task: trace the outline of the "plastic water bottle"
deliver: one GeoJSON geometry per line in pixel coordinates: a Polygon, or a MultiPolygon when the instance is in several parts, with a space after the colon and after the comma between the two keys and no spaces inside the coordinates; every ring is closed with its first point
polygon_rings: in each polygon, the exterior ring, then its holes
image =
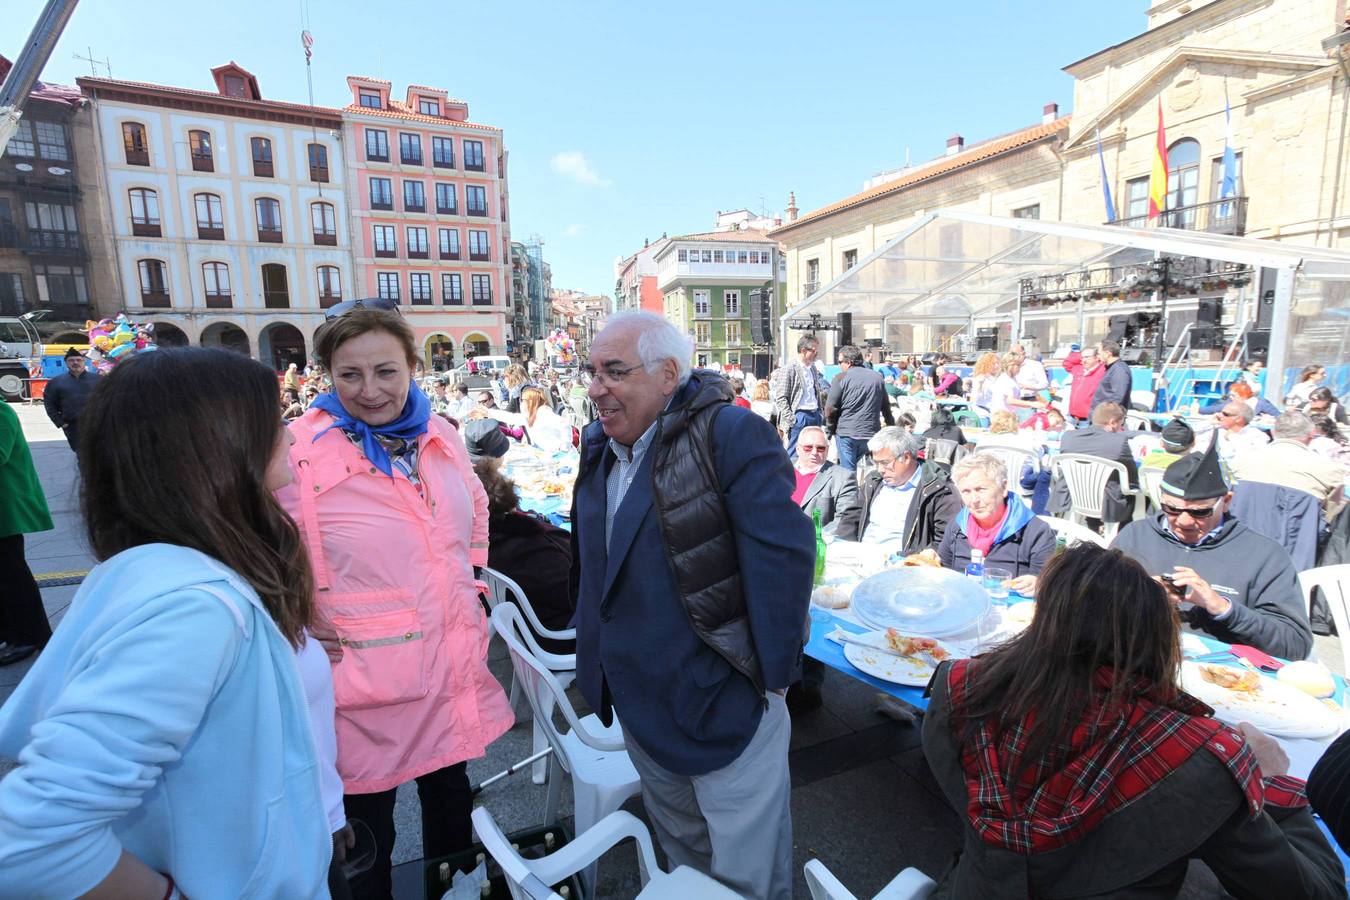
{"type": "Polygon", "coordinates": [[[971,554],[971,560],[965,569],[965,575],[973,579],[982,584],[984,571],[984,555],[982,551],[972,547],[971,554]]]}

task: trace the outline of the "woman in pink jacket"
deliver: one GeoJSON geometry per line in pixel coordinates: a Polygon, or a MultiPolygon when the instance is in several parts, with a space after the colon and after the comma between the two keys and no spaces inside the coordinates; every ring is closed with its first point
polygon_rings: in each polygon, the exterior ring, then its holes
{"type": "Polygon", "coordinates": [[[367,822],[376,836],[377,863],[351,884],[355,898],[390,898],[390,857],[395,837],[393,814],[396,787],[415,778],[421,802],[424,856],[431,858],[470,846],[472,796],[465,766],[513,724],[508,701],[486,663],[488,632],[472,568],[487,563],[488,503],[456,429],[431,413],[429,400],[411,381],[417,350],[413,333],[392,301],[360,300],[332,307],[316,338],[316,355],[334,382],[290,428],[296,439],[289,456],[296,480],[278,496],[300,527],[313,565],[317,589],[316,612],[332,626],[327,637],[343,650],[334,668],[339,772],[344,782],[346,816],[367,822]]]}

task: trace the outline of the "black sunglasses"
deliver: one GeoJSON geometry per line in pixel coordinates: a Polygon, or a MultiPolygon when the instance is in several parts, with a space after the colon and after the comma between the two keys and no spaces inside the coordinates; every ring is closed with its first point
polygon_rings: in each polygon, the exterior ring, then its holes
{"type": "Polygon", "coordinates": [[[1192,519],[1199,520],[1210,517],[1214,512],[1218,505],[1200,508],[1180,508],[1169,505],[1171,504],[1162,503],[1161,508],[1165,515],[1171,518],[1175,518],[1185,513],[1190,515],[1192,519]]]}
{"type": "Polygon", "coordinates": [[[389,298],[359,298],[338,303],[325,311],[325,320],[331,320],[359,308],[387,311],[400,312],[398,299],[389,298]]]}

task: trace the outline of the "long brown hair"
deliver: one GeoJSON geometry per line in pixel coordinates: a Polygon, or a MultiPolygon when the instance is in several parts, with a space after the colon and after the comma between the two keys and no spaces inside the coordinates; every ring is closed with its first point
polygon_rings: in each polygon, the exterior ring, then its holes
{"type": "Polygon", "coordinates": [[[297,648],[312,618],[314,585],[312,570],[296,526],[266,487],[266,472],[283,428],[276,405],[276,377],[263,363],[224,349],[182,348],[140,354],[123,362],[101,380],[81,416],[79,458],[82,477],[81,499],[91,547],[100,561],[137,546],[162,542],[192,548],[223,562],[254,588],[282,634],[297,648]]]}
{"type": "Polygon", "coordinates": [[[527,424],[532,428],[535,424],[536,416],[540,407],[547,405],[547,398],[542,390],[535,387],[527,387],[522,390],[520,397],[520,403],[527,416],[527,424]]]}
{"type": "Polygon", "coordinates": [[[1038,579],[1036,611],[1032,623],[1018,638],[977,659],[970,667],[970,677],[960,708],[952,710],[952,722],[965,721],[964,743],[982,720],[994,720],[999,732],[1018,725],[1028,728],[1023,763],[1030,766],[1067,745],[1070,734],[1097,704],[1110,709],[1147,689],[1157,702],[1168,703],[1177,695],[1180,660],[1179,619],[1162,588],[1139,563],[1117,551],[1084,543],[1068,549],[1047,564],[1038,579]],[[1105,694],[1093,681],[1103,668],[1112,672],[1105,694]]]}

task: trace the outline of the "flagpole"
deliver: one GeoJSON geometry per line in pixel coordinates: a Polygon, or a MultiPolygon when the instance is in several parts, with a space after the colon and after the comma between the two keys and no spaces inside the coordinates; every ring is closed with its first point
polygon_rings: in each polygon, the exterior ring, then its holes
{"type": "MultiPolygon", "coordinates": [[[[312,77],[312,36],[307,28],[302,30],[301,41],[305,56],[309,103],[311,110],[312,145],[318,145],[317,126],[317,117],[315,106],[312,77]]],[[[323,183],[317,181],[319,197],[323,198],[323,183]]],[[[310,180],[314,180],[312,171],[310,180]]]]}

